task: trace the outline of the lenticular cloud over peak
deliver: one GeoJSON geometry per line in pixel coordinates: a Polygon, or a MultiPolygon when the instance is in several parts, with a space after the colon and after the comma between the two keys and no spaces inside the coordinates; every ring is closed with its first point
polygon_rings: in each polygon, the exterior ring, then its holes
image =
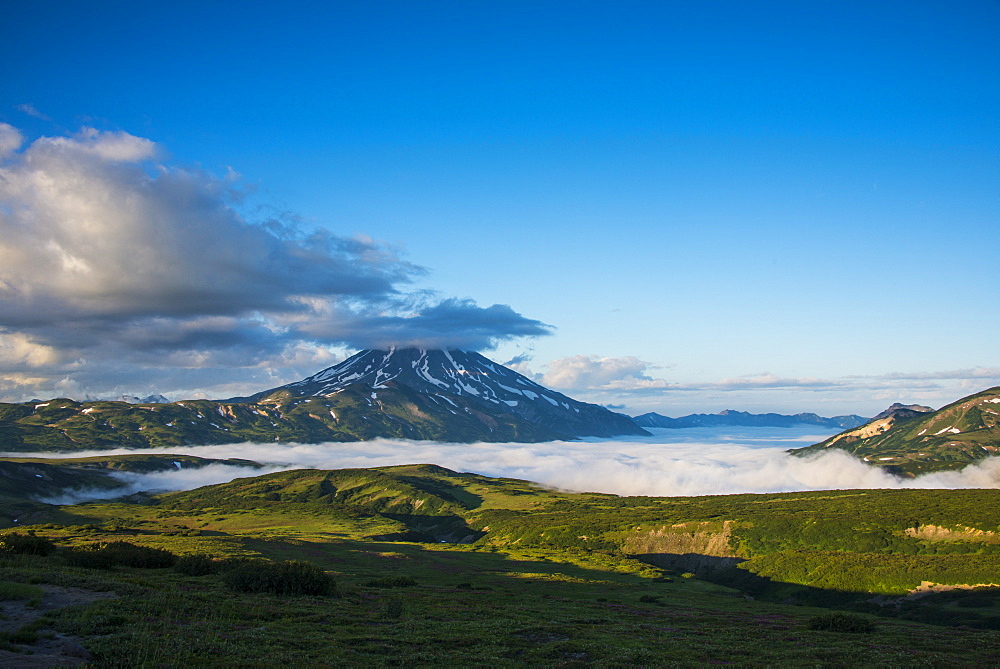
{"type": "Polygon", "coordinates": [[[170,395],[172,391],[233,395],[297,378],[338,361],[330,347],[417,343],[483,349],[510,338],[547,334],[551,328],[500,304],[480,308],[473,300],[438,299],[426,291],[406,292],[427,270],[402,258],[391,246],[360,236],[341,236],[322,228],[305,229],[292,214],[251,221],[246,193],[233,172],[222,176],[161,161],[164,151],[151,140],[123,132],[86,128],[73,135],[27,140],[16,127],[0,123],[0,352],[12,352],[0,357],[0,400],[152,390],[170,395]],[[289,366],[289,361],[308,359],[308,367],[289,366]]]}

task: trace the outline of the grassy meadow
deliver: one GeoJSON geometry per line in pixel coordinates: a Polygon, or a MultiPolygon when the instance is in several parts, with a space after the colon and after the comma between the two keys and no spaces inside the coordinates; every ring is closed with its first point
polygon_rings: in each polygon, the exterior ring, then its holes
{"type": "Polygon", "coordinates": [[[844,491],[679,498],[651,498],[555,492],[521,481],[462,474],[429,465],[330,471],[300,470],[236,480],[191,491],[61,507],[35,505],[6,536],[0,551],[0,590],[29,603],[41,589],[70,588],[114,596],[47,612],[1,637],[8,653],[32,653],[34,639],[57,635],[78,640],[96,666],[445,665],[638,666],[731,664],[748,665],[982,665],[1000,662],[1000,592],[996,589],[1000,548],[997,490],[844,491]],[[330,587],[298,593],[245,587],[246,577],[263,584],[268,569],[288,561],[312,564],[330,587]],[[13,533],[56,547],[46,555],[19,553],[13,533]],[[157,549],[129,559],[128,545],[157,549]],[[923,585],[928,595],[912,596],[923,585]]]}

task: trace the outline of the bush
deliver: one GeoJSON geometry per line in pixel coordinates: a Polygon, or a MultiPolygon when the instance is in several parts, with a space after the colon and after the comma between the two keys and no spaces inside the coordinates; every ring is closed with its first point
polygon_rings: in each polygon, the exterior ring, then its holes
{"type": "Polygon", "coordinates": [[[76,548],[69,551],[63,556],[70,565],[82,567],[104,569],[116,566],[122,566],[144,568],[162,568],[172,566],[177,559],[174,554],[166,550],[137,545],[123,541],[117,541],[106,543],[100,543],[84,548],[76,548]]]}
{"type": "Polygon", "coordinates": [[[32,535],[28,535],[17,533],[11,533],[0,536],[0,552],[14,554],[26,554],[31,555],[46,556],[51,554],[56,550],[56,546],[48,538],[32,535]]]}
{"type": "Polygon", "coordinates": [[[174,570],[182,574],[190,576],[201,576],[220,572],[222,569],[222,565],[208,555],[200,554],[182,556],[177,559],[174,565],[174,570]]]}
{"type": "Polygon", "coordinates": [[[295,561],[287,561],[277,563],[258,561],[239,565],[228,572],[223,580],[232,589],[240,592],[288,595],[336,595],[336,585],[333,578],[316,565],[307,562],[295,561]]]}
{"type": "Polygon", "coordinates": [[[988,596],[978,595],[971,595],[959,599],[956,603],[957,606],[965,608],[982,608],[994,606],[994,600],[988,596]]]}
{"type": "Polygon", "coordinates": [[[808,622],[809,629],[816,630],[855,633],[870,633],[875,631],[876,627],[871,620],[861,615],[841,612],[834,612],[813,617],[808,622]]]}
{"type": "MultiPolygon", "coordinates": [[[[363,585],[370,587],[392,588],[395,587],[409,587],[418,585],[418,581],[410,576],[402,576],[385,577],[368,581],[363,585]]],[[[471,588],[471,584],[468,586],[471,588]]]]}

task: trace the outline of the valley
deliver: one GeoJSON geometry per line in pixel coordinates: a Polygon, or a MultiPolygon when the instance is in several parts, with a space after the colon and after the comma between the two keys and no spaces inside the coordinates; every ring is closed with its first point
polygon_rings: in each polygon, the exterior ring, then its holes
{"type": "Polygon", "coordinates": [[[229,400],[131,403],[61,399],[0,405],[0,577],[0,592],[10,622],[0,626],[0,661],[36,654],[46,662],[112,664],[125,657],[129,666],[359,664],[619,665],[710,664],[745,657],[748,664],[987,664],[996,661],[1000,627],[1000,489],[975,484],[995,476],[988,457],[996,447],[996,387],[939,409],[895,405],[877,417],[720,413],[672,419],[654,414],[633,418],[559,394],[475,353],[458,351],[368,350],[300,382],[229,400]]]}
{"type": "MultiPolygon", "coordinates": [[[[743,657],[751,664],[989,664],[1000,646],[1000,490],[860,490],[658,498],[559,492],[523,480],[485,477],[427,464],[364,469],[290,470],[185,491],[66,506],[36,504],[7,492],[2,504],[30,504],[0,543],[0,587],[74,588],[112,596],[43,613],[32,623],[1,633],[6,653],[24,653],[47,637],[76,639],[99,665],[127,656],[131,666],[202,664],[382,664],[388,656],[405,664],[708,664],[743,657]],[[235,591],[230,574],[291,560],[319,566],[336,584],[326,595],[235,591]],[[22,554],[12,536],[32,537],[56,549],[47,555],[22,554]],[[135,545],[153,552],[125,559],[108,550],[135,545]]],[[[102,466],[152,468],[167,464],[160,456],[108,456],[102,466]]],[[[95,465],[35,460],[34,467],[95,465]]]]}

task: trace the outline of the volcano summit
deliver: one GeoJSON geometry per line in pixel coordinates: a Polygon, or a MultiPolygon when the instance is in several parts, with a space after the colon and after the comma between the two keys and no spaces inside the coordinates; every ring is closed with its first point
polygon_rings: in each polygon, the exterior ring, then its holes
{"type": "Polygon", "coordinates": [[[382,391],[405,389],[419,394],[448,413],[458,416],[478,413],[494,419],[501,415],[531,424],[533,433],[549,434],[550,438],[599,437],[648,434],[630,418],[597,405],[581,402],[549,389],[508,368],[472,351],[439,349],[393,348],[388,350],[365,350],[336,365],[300,381],[255,394],[243,401],[262,402],[281,396],[310,397],[330,397],[358,384],[370,387],[372,399],[378,399],[382,391]]]}

